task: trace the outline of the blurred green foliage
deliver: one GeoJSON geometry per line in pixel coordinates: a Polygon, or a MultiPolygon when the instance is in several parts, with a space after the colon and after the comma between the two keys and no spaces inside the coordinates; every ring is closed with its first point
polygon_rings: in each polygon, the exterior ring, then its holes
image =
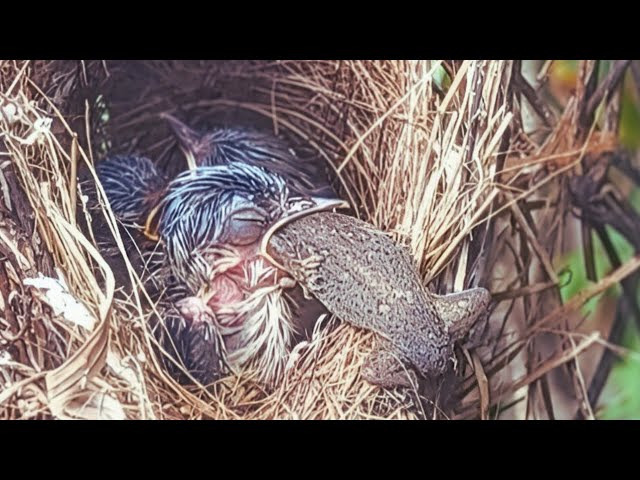
{"type": "MultiPolygon", "coordinates": [[[[629,358],[616,364],[612,371],[606,388],[602,396],[602,408],[596,415],[602,419],[640,419],[640,361],[636,358],[629,358]]],[[[635,352],[640,352],[640,338],[632,325],[625,334],[622,344],[635,352]]]]}
{"type": "Polygon", "coordinates": [[[452,80],[446,71],[443,66],[439,66],[433,73],[433,80],[436,85],[441,91],[446,92],[451,85],[452,80]]]}
{"type": "MultiPolygon", "coordinates": [[[[575,250],[564,256],[559,263],[567,268],[571,271],[571,277],[570,282],[562,287],[560,291],[563,302],[565,302],[579,292],[587,287],[590,282],[587,278],[586,273],[584,252],[580,249],[575,250]]],[[[611,265],[607,254],[598,236],[592,233],[595,266],[598,279],[611,271],[611,265]]],[[[633,248],[626,239],[615,230],[611,228],[607,227],[607,231],[614,247],[623,262],[629,259],[633,254],[633,248]]],[[[615,285],[602,294],[591,299],[583,306],[582,311],[584,315],[594,312],[596,307],[602,296],[607,295],[617,297],[620,292],[620,288],[615,285]]]]}
{"type": "Polygon", "coordinates": [[[638,107],[638,102],[633,89],[634,87],[632,79],[628,76],[625,80],[625,87],[623,95],[621,111],[620,138],[622,144],[630,148],[636,149],[640,148],[640,110],[638,107]]]}
{"type": "MultiPolygon", "coordinates": [[[[616,362],[600,400],[601,407],[597,414],[601,419],[640,419],[640,360],[630,357],[616,362]]],[[[620,137],[622,145],[634,149],[640,148],[640,106],[633,81],[628,71],[622,94],[620,137]]],[[[564,302],[587,286],[589,282],[586,277],[584,258],[584,252],[580,249],[563,256],[559,264],[571,270],[571,281],[560,290],[564,302]]],[[[578,63],[574,61],[556,61],[550,74],[557,76],[556,83],[564,86],[575,80],[578,63]]],[[[598,279],[607,274],[612,269],[608,257],[597,235],[593,235],[594,258],[598,279]]],[[[607,228],[608,232],[614,247],[622,261],[628,260],[634,253],[631,245],[615,229],[607,228]]],[[[631,318],[623,339],[622,345],[636,352],[640,352],[640,337],[631,318]]],[[[621,290],[617,285],[599,296],[590,300],[583,308],[583,314],[593,313],[604,295],[619,297],[621,290]]],[[[630,193],[629,201],[640,212],[640,189],[636,188],[630,193]]],[[[603,62],[600,76],[605,75],[609,65],[603,62]]]]}

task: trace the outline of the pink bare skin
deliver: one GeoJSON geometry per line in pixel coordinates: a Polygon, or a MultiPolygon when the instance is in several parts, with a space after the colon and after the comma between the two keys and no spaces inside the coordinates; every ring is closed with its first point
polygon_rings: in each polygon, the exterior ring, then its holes
{"type": "MultiPolygon", "coordinates": [[[[257,259],[258,255],[257,243],[247,246],[236,248],[236,254],[235,261],[225,263],[222,268],[218,268],[210,282],[208,289],[209,293],[204,296],[198,295],[187,297],[178,302],[177,306],[185,320],[193,322],[211,321],[216,318],[216,312],[242,301],[249,295],[251,289],[277,284],[284,288],[291,288],[295,286],[295,281],[287,274],[274,266],[271,274],[267,275],[256,285],[247,285],[244,271],[247,264],[257,259]]],[[[213,264],[215,265],[216,259],[211,258],[213,264]]]]}
{"type": "Polygon", "coordinates": [[[181,300],[176,304],[183,318],[195,324],[200,323],[209,322],[215,317],[210,307],[206,304],[202,298],[195,296],[190,296],[181,300]]]}

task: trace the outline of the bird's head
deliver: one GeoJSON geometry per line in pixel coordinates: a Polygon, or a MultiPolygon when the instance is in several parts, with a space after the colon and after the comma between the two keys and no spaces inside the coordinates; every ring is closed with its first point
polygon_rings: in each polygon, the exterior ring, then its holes
{"type": "Polygon", "coordinates": [[[110,157],[96,166],[96,173],[101,182],[113,211],[118,219],[126,224],[139,224],[144,221],[159,200],[167,183],[166,179],[159,173],[152,161],[145,157],[132,155],[110,157]]]}
{"type": "Polygon", "coordinates": [[[291,194],[283,178],[259,167],[237,163],[222,166],[200,167],[184,172],[169,184],[166,195],[150,217],[158,216],[158,236],[165,244],[169,260],[183,279],[195,286],[195,282],[210,281],[215,272],[215,265],[221,252],[232,252],[239,264],[260,254],[260,245],[265,234],[284,219],[298,217],[308,212],[344,207],[346,202],[333,199],[295,196],[291,194]]]}

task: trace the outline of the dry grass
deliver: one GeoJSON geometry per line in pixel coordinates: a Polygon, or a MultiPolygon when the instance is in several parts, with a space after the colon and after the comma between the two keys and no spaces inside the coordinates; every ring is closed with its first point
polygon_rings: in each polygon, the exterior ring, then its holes
{"type": "MultiPolygon", "coordinates": [[[[211,391],[179,388],[159,367],[139,292],[119,292],[110,268],[76,224],[76,213],[84,208],[75,180],[76,171],[90,167],[106,149],[117,153],[137,151],[177,169],[183,161],[159,114],[180,112],[195,122],[208,119],[246,119],[291,135],[334,168],[342,194],[351,201],[360,216],[387,231],[412,250],[425,281],[442,293],[481,284],[503,295],[493,315],[487,345],[467,357],[460,369],[460,392],[467,396],[455,410],[455,418],[487,418],[490,409],[523,395],[527,404],[541,404],[540,394],[531,388],[542,383],[549,372],[574,360],[599,339],[595,336],[564,341],[575,332],[571,313],[597,289],[562,310],[556,288],[542,290],[559,282],[552,261],[562,248],[563,220],[568,209],[561,184],[577,168],[585,154],[612,148],[607,136],[570,132],[582,100],[577,96],[537,144],[522,131],[521,105],[513,87],[514,62],[495,61],[436,62],[427,61],[191,62],[5,62],[0,63],[0,130],[5,146],[0,158],[4,200],[11,189],[11,203],[0,212],[1,254],[7,257],[0,275],[1,347],[12,355],[0,362],[0,418],[40,417],[123,418],[420,418],[426,414],[412,392],[377,390],[359,378],[359,368],[372,346],[373,337],[330,318],[320,323],[311,341],[296,348],[285,381],[270,393],[252,381],[252,372],[224,380],[211,391]],[[24,284],[24,279],[42,274],[55,277],[54,265],[61,271],[72,295],[87,308],[95,326],[90,330],[52,312],[42,291],[24,284]],[[438,86],[433,77],[444,69],[449,73],[450,86],[438,86]],[[94,101],[98,93],[107,101],[109,121],[99,122],[105,110],[94,101]]],[[[107,205],[103,212],[116,238],[115,221],[107,205]]],[[[637,262],[623,267],[625,275],[637,268],[637,262]]],[[[132,268],[127,270],[134,283],[136,275],[132,268]]]]}

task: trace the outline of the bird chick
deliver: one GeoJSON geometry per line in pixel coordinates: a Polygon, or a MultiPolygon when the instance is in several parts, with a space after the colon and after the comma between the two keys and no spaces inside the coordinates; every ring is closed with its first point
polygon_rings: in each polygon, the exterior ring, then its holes
{"type": "Polygon", "coordinates": [[[232,163],[241,163],[261,167],[284,178],[291,191],[298,195],[303,195],[327,198],[337,198],[330,184],[325,162],[311,156],[300,157],[283,138],[246,127],[222,127],[210,129],[204,132],[197,131],[170,114],[161,114],[177,138],[179,146],[186,158],[190,168],[205,166],[228,165],[232,163]]]}
{"type": "Polygon", "coordinates": [[[148,252],[150,276],[146,284],[162,306],[163,347],[173,352],[168,371],[186,382],[190,376],[201,383],[208,383],[228,373],[249,368],[258,372],[260,381],[274,383],[283,372],[288,354],[300,329],[283,286],[289,277],[260,255],[259,244],[266,230],[283,217],[312,208],[328,209],[343,206],[343,202],[331,199],[294,195],[282,177],[263,168],[239,162],[222,165],[200,167],[184,172],[167,183],[148,160],[139,158],[116,157],[103,162],[98,174],[116,216],[140,229],[143,223],[148,237],[159,240],[152,251],[148,252]],[[130,177],[121,173],[130,168],[137,174],[130,177]]]}

